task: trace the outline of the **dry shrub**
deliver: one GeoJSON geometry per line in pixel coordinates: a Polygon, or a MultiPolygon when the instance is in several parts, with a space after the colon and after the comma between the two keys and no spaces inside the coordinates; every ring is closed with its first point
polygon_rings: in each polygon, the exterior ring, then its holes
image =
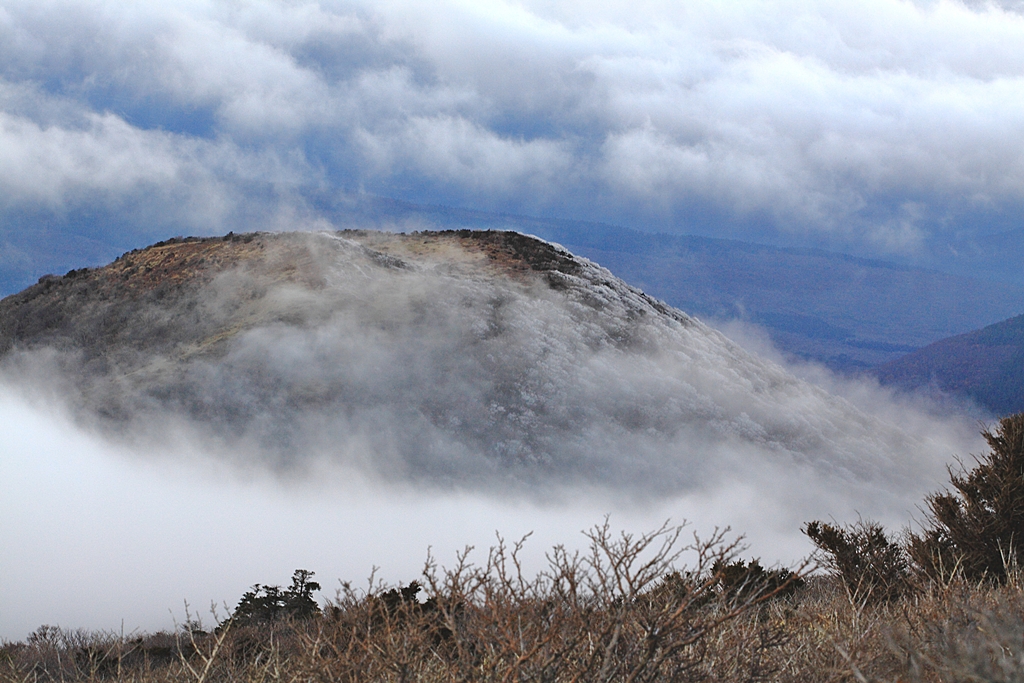
{"type": "MultiPolygon", "coordinates": [[[[839,577],[809,577],[804,587],[787,597],[760,595],[756,602],[730,603],[720,582],[675,568],[648,581],[640,574],[644,561],[603,575],[621,587],[593,595],[593,586],[608,586],[590,566],[591,554],[553,556],[562,588],[559,594],[554,577],[523,579],[514,558],[518,544],[509,549],[495,548],[484,565],[473,567],[463,555],[450,570],[428,565],[435,584],[378,587],[365,592],[345,587],[322,617],[242,625],[226,622],[211,634],[192,628],[142,638],[44,628],[24,642],[0,647],[0,681],[69,681],[349,681],[782,681],[794,683],[1004,681],[1024,681],[1024,590],[1015,574],[1005,584],[973,583],[958,578],[888,602],[856,602],[839,577]],[[565,579],[578,578],[575,588],[565,579]],[[579,573],[561,571],[576,566],[579,573]]],[[[622,559],[622,539],[598,536],[598,544],[611,542],[622,559]]]]}
{"type": "Polygon", "coordinates": [[[164,633],[142,636],[126,636],[109,632],[89,632],[81,630],[67,630],[52,626],[41,626],[22,643],[9,643],[0,648],[0,681],[36,681],[153,680],[161,680],[169,669],[178,670],[201,654],[206,633],[197,633],[198,639],[185,630],[177,634],[164,633]]]}
{"type": "MultiPolygon", "coordinates": [[[[425,676],[456,680],[607,681],[693,680],[706,678],[707,640],[726,625],[789,586],[750,585],[742,591],[722,590],[722,571],[734,558],[736,545],[725,543],[720,534],[707,541],[681,542],[682,527],[665,527],[644,535],[613,534],[607,523],[588,532],[589,550],[574,554],[559,545],[548,554],[548,568],[530,579],[524,576],[520,559],[522,540],[509,548],[500,539],[481,566],[471,564],[469,551],[459,554],[454,566],[443,570],[430,558],[424,572],[425,603],[415,599],[419,584],[361,595],[347,586],[328,611],[335,627],[330,642],[345,670],[334,672],[340,678],[367,676],[384,680],[408,680],[425,676]],[[694,555],[695,566],[680,571],[675,564],[685,553],[694,555]]],[[[765,637],[765,648],[780,641],[777,636],[765,637]]]]}
{"type": "Polygon", "coordinates": [[[1024,592],[1015,579],[1001,585],[969,582],[957,576],[945,584],[933,583],[923,590],[896,603],[868,607],[855,615],[862,622],[857,629],[848,629],[854,620],[852,611],[847,613],[847,633],[860,632],[859,648],[844,649],[844,641],[836,640],[837,649],[847,665],[847,679],[873,683],[885,681],[925,682],[970,681],[1006,682],[1024,680],[1024,592]]]}
{"type": "Polygon", "coordinates": [[[101,652],[96,662],[117,661],[116,667],[66,661],[76,647],[59,628],[12,649],[3,678],[10,681],[41,680],[79,681],[109,679],[210,681],[259,680],[401,681],[422,680],[483,681],[569,681],[772,680],[774,661],[768,654],[785,643],[784,621],[767,617],[767,604],[788,590],[796,575],[779,583],[779,573],[750,571],[737,582],[736,546],[717,533],[707,540],[684,541],[682,527],[666,526],[643,535],[615,534],[606,522],[587,533],[589,548],[579,553],[558,545],[548,555],[547,568],[535,576],[525,577],[520,559],[523,540],[509,547],[500,539],[481,565],[473,564],[469,549],[457,555],[454,566],[445,569],[428,557],[421,583],[359,591],[345,585],[321,617],[301,620],[227,622],[210,634],[192,628],[174,635],[174,658],[157,667],[152,660],[131,659],[146,641],[95,637],[85,645],[101,652]],[[724,568],[732,566],[734,574],[725,582],[724,568]],[[692,566],[679,566],[685,555],[692,566]]]}

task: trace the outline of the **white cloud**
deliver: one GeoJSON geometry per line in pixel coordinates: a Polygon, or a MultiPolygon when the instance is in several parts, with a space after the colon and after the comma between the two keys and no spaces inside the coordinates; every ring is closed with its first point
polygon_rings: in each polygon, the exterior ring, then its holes
{"type": "Polygon", "coordinates": [[[804,512],[851,513],[822,492],[771,490],[751,483],[646,505],[624,504],[590,491],[566,492],[562,498],[542,504],[466,493],[440,493],[370,481],[353,469],[321,471],[319,479],[285,482],[252,472],[247,475],[217,467],[199,444],[165,446],[140,452],[113,445],[73,424],[55,408],[0,385],[0,425],[5,437],[5,457],[0,460],[0,542],[7,551],[0,556],[0,639],[21,640],[42,624],[114,631],[169,629],[185,620],[184,601],[208,624],[211,601],[225,614],[254,582],[286,584],[294,568],[314,569],[328,599],[343,579],[360,586],[377,566],[377,577],[393,584],[418,578],[429,549],[442,565],[452,565],[456,552],[474,544],[478,560],[495,541],[495,530],[513,540],[533,531],[524,556],[528,573],[542,568],[545,552],[554,545],[583,546],[580,531],[600,522],[608,512],[614,525],[635,532],[656,528],[666,519],[693,522],[693,530],[708,536],[716,526],[730,523],[750,535],[751,553],[772,561],[797,561],[810,550],[797,528],[804,512]]]}
{"type": "MultiPolygon", "coordinates": [[[[1024,154],[1016,143],[1024,132],[1024,116],[1017,105],[1024,94],[1024,17],[994,5],[971,7],[948,0],[917,4],[903,0],[721,4],[633,3],[382,3],[182,2],[154,5],[56,0],[46,3],[8,2],[0,24],[0,65],[10,83],[44,83],[47,91],[78,101],[102,121],[108,105],[133,127],[156,127],[284,158],[305,158],[335,183],[411,198],[633,223],[714,232],[716,226],[686,224],[690,206],[704,206],[727,222],[720,228],[745,237],[768,228],[810,237],[831,235],[869,250],[911,251],[980,210],[1008,217],[1024,200],[1024,154]],[[911,228],[901,206],[921,208],[911,228]]],[[[119,174],[125,159],[111,148],[108,174],[119,174]]],[[[31,140],[31,126],[8,131],[31,140]]]]}
{"type": "Polygon", "coordinates": [[[379,174],[388,175],[396,172],[409,171],[457,188],[470,196],[482,196],[529,191],[537,195],[549,195],[572,166],[570,154],[557,141],[541,140],[518,140],[503,138],[465,119],[441,116],[410,118],[399,135],[363,131],[359,139],[379,174]]]}
{"type": "MultiPolygon", "coordinates": [[[[81,207],[101,208],[114,214],[159,215],[161,226],[176,225],[176,230],[207,232],[234,225],[244,203],[247,184],[282,192],[275,210],[287,213],[287,190],[310,180],[311,173],[303,158],[280,158],[275,149],[248,151],[227,140],[207,140],[160,130],[144,130],[131,125],[113,113],[98,114],[81,110],[41,123],[23,115],[0,112],[0,206],[8,210],[35,210],[69,214],[81,207]]],[[[141,234],[152,234],[153,226],[143,219],[131,228],[141,234]]],[[[250,223],[250,228],[269,227],[270,223],[250,223]]],[[[61,109],[60,103],[49,108],[61,109]]]]}
{"type": "Polygon", "coordinates": [[[186,149],[180,149],[173,137],[164,133],[139,131],[113,115],[89,115],[84,128],[78,130],[53,126],[44,128],[27,118],[0,113],[0,183],[3,187],[5,200],[10,204],[19,199],[59,204],[69,192],[92,192],[115,194],[133,191],[141,185],[156,187],[176,185],[183,170],[181,162],[195,144],[188,140],[181,141],[186,149]]]}

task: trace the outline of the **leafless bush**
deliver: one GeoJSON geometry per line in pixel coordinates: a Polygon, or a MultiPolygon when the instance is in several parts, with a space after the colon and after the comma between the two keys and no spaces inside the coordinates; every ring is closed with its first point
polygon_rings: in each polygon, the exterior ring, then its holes
{"type": "Polygon", "coordinates": [[[773,670],[769,653],[787,642],[784,623],[767,617],[767,603],[787,590],[788,583],[771,582],[756,572],[736,583],[736,575],[723,584],[725,567],[734,567],[738,545],[717,533],[707,540],[683,538],[684,528],[668,525],[641,535],[614,533],[607,522],[587,532],[588,549],[577,552],[558,545],[549,552],[545,570],[526,577],[521,560],[524,539],[509,546],[500,538],[481,564],[473,564],[471,548],[457,555],[453,567],[442,567],[429,556],[421,581],[399,587],[375,586],[360,592],[345,584],[320,618],[252,623],[225,623],[211,633],[187,628],[175,635],[171,656],[158,665],[154,657],[139,656],[152,645],[148,639],[90,637],[80,644],[60,629],[45,630],[10,652],[4,680],[91,680],[112,679],[209,681],[287,679],[346,681],[470,680],[547,681],[769,680],[773,670]],[[742,642],[726,633],[730,624],[741,624],[742,642]],[[730,657],[714,650],[718,646],[738,649],[730,657]],[[69,666],[68,654],[89,652],[69,666]]]}
{"type": "Polygon", "coordinates": [[[1024,590],[1016,574],[1003,584],[968,582],[961,577],[885,602],[856,601],[838,576],[809,576],[804,587],[789,596],[761,592],[754,600],[735,601],[728,586],[714,580],[714,558],[728,553],[727,547],[697,541],[683,544],[675,528],[637,537],[614,535],[601,526],[592,533],[591,548],[578,554],[555,548],[542,575],[526,577],[518,561],[522,544],[499,544],[476,566],[465,552],[447,569],[430,560],[422,582],[398,586],[344,587],[320,618],[239,624],[227,621],[209,632],[188,625],[173,633],[132,636],[42,628],[24,642],[0,646],[0,681],[7,683],[38,681],[114,681],[208,683],[223,681],[610,681],[645,680],[726,682],[783,681],[788,683],[1018,681],[1024,678],[1024,590]],[[690,568],[679,567],[669,560],[684,546],[694,553],[690,568]]]}
{"type": "MultiPolygon", "coordinates": [[[[703,677],[704,641],[717,630],[777,594],[784,586],[751,586],[741,592],[721,590],[722,571],[734,558],[738,546],[718,534],[707,540],[682,541],[683,527],[666,526],[645,535],[614,534],[607,522],[586,533],[590,545],[585,552],[571,552],[559,545],[548,554],[547,568],[534,577],[525,577],[520,557],[525,538],[509,547],[501,538],[480,566],[472,563],[470,548],[458,555],[452,567],[441,569],[434,558],[428,558],[422,579],[426,601],[417,600],[420,584],[360,594],[347,585],[327,611],[333,627],[328,645],[355,678],[362,672],[400,681],[431,675],[458,680],[603,681],[683,680],[703,677]],[[683,571],[676,566],[685,554],[696,563],[683,571]]],[[[778,635],[765,638],[765,648],[780,643],[778,635]]]]}

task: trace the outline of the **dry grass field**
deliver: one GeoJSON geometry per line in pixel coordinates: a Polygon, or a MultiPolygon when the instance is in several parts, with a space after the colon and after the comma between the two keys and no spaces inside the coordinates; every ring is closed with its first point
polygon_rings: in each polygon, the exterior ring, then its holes
{"type": "Polygon", "coordinates": [[[429,560],[421,583],[361,590],[346,585],[323,611],[303,618],[235,615],[207,633],[193,620],[176,631],[146,635],[81,632],[43,626],[23,642],[5,644],[0,651],[0,679],[5,683],[49,681],[397,681],[1020,681],[1024,675],[1024,584],[1015,572],[1003,583],[970,583],[960,578],[930,583],[889,602],[858,598],[836,575],[800,576],[732,560],[735,547],[718,538],[687,543],[681,528],[666,528],[642,536],[614,535],[605,524],[590,531],[590,553],[574,555],[553,548],[547,571],[527,580],[518,569],[518,546],[497,545],[483,564],[473,565],[465,557],[446,570],[429,560]],[[699,558],[689,570],[677,570],[675,564],[683,552],[699,558]]]}

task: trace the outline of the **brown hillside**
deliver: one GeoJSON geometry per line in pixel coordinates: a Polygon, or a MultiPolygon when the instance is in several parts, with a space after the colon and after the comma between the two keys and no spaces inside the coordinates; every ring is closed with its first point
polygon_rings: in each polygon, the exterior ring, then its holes
{"type": "MultiPolygon", "coordinates": [[[[209,315],[194,295],[220,275],[240,269],[252,278],[247,303],[260,299],[272,285],[287,283],[314,290],[325,286],[322,264],[307,233],[258,233],[217,238],[177,238],[125,254],[105,267],[69,271],[64,277],[48,275],[29,288],[0,301],[0,353],[46,345],[65,350],[81,349],[88,355],[145,346],[150,352],[189,343],[204,348],[256,322],[254,307],[241,300],[229,315],[209,315]]],[[[406,235],[352,230],[336,233],[337,237],[362,245],[368,262],[385,267],[405,267],[404,260],[441,259],[468,269],[471,265],[520,278],[531,272],[555,274],[548,281],[555,285],[558,273],[574,274],[580,267],[571,256],[542,241],[516,233],[492,231],[449,231],[406,235]]]]}
{"type": "Polygon", "coordinates": [[[1024,411],[1024,316],[1019,316],[972,332],[941,340],[880,367],[875,373],[883,384],[914,390],[926,387],[970,399],[998,416],[1024,411]]]}

